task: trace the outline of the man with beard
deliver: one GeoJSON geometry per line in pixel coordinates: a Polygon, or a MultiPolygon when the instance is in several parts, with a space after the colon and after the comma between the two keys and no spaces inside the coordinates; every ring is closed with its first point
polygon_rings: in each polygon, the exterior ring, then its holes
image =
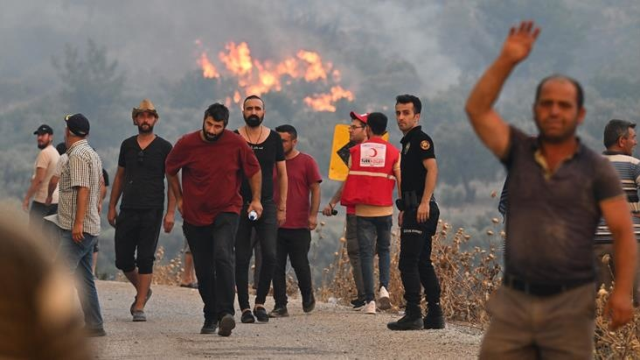
{"type": "Polygon", "coordinates": [[[150,286],[152,281],[153,265],[161,224],[167,233],[172,230],[174,223],[175,201],[169,186],[167,186],[167,211],[163,220],[164,196],[165,161],[172,147],[169,142],[154,134],[153,129],[159,118],[158,114],[150,100],[144,99],[138,108],[134,108],[132,112],[133,123],[138,129],[138,134],[123,141],[120,148],[117,172],[115,176],[109,204],[108,221],[115,229],[115,266],[122,271],[136,290],[135,300],[129,309],[134,321],[139,322],[147,321],[144,308],[152,293],[150,286]],[[121,195],[120,215],[115,210],[121,195]]]}
{"type": "Polygon", "coordinates": [[[321,194],[320,185],[322,179],[316,161],[309,155],[296,150],[297,140],[297,131],[292,125],[281,125],[276,128],[282,139],[286,161],[288,181],[288,200],[287,207],[289,211],[286,222],[279,227],[277,241],[277,263],[273,278],[275,307],[269,317],[288,317],[286,286],[286,274],[287,256],[290,260],[292,266],[295,271],[302,299],[302,307],[304,312],[310,312],[314,309],[315,305],[308,254],[311,241],[311,231],[317,227],[317,216],[321,194]]]}
{"type": "Polygon", "coordinates": [[[254,220],[249,218],[249,207],[252,196],[247,179],[243,181],[241,192],[244,202],[240,217],[240,221],[236,238],[236,281],[239,305],[242,312],[241,323],[254,323],[257,317],[258,322],[268,322],[269,317],[264,306],[270,287],[276,260],[276,242],[278,227],[284,223],[286,218],[287,190],[287,174],[283,147],[280,135],[262,124],[265,113],[264,101],[256,95],[251,95],[244,100],[243,107],[243,115],[246,125],[236,131],[246,142],[255,154],[260,164],[262,176],[261,202],[264,208],[264,212],[261,218],[254,220]],[[262,257],[254,309],[252,314],[249,302],[248,283],[249,266],[252,253],[251,233],[254,228],[260,245],[262,257]],[[274,167],[276,171],[277,185],[280,196],[277,207],[273,197],[274,192],[273,175],[274,167]]]}
{"type": "Polygon", "coordinates": [[[166,161],[166,171],[180,211],[184,219],[183,229],[193,256],[199,292],[204,304],[204,324],[201,330],[201,334],[213,334],[218,326],[220,336],[229,336],[235,326],[234,313],[235,284],[234,271],[234,240],[238,225],[238,218],[243,205],[240,189],[243,175],[248,179],[250,190],[252,194],[251,201],[246,207],[245,212],[255,212],[258,220],[262,214],[261,195],[261,173],[259,164],[253,152],[241,138],[226,129],[229,117],[229,111],[224,105],[216,103],[212,105],[205,111],[202,130],[187,134],[178,140],[166,161]],[[177,174],[182,169],[182,188],[177,174]]]}
{"type": "Polygon", "coordinates": [[[628,205],[616,173],[609,160],[586,147],[576,135],[576,129],[583,121],[586,113],[582,88],[576,80],[562,75],[553,75],[542,80],[537,87],[532,108],[539,136],[533,138],[505,122],[493,107],[508,76],[530,53],[540,30],[529,20],[511,29],[498,57],[479,80],[467,100],[466,110],[472,126],[480,139],[507,168],[509,177],[506,228],[505,266],[502,285],[486,304],[492,317],[480,351],[480,359],[564,358],[583,359],[592,358],[595,320],[595,268],[593,252],[594,234],[602,214],[613,235],[616,267],[615,285],[603,313],[610,319],[610,326],[613,330],[630,321],[633,315],[631,300],[632,281],[636,264],[636,247],[628,205]]]}
{"type": "Polygon", "coordinates": [[[53,140],[53,131],[50,126],[43,124],[32,134],[37,135],[37,145],[40,150],[34,165],[34,173],[32,177],[30,186],[23,200],[23,211],[29,211],[30,222],[30,228],[41,232],[43,224],[43,217],[56,213],[58,200],[58,190],[56,188],[52,195],[52,200],[49,206],[46,204],[49,182],[54,173],[58,161],[60,156],[55,148],[52,144],[53,140]],[[29,203],[33,196],[33,201],[29,209],[29,203]]]}
{"type": "MultiPolygon", "coordinates": [[[[346,242],[347,252],[352,270],[353,277],[357,292],[356,298],[351,300],[351,304],[354,310],[361,310],[365,305],[365,292],[362,271],[360,263],[360,254],[357,235],[357,222],[354,205],[350,205],[346,207],[346,242]]],[[[349,112],[352,120],[349,129],[349,142],[345,148],[347,148],[346,154],[350,157],[348,149],[363,142],[368,139],[366,129],[368,117],[368,113],[360,114],[353,112],[349,112]]],[[[342,197],[344,188],[344,181],[321,212],[326,216],[333,216],[335,207],[342,197]]],[[[385,304],[389,304],[389,299],[388,294],[380,294],[381,304],[380,309],[385,310],[385,304]]]]}

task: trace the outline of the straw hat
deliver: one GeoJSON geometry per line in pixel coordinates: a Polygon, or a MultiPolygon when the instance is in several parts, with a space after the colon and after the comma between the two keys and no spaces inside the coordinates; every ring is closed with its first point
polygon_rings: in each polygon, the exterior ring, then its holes
{"type": "Polygon", "coordinates": [[[132,116],[133,120],[135,120],[137,116],[141,113],[147,112],[151,114],[155,117],[157,118],[159,117],[157,112],[152,102],[148,99],[143,99],[138,108],[133,108],[132,112],[132,116]]]}

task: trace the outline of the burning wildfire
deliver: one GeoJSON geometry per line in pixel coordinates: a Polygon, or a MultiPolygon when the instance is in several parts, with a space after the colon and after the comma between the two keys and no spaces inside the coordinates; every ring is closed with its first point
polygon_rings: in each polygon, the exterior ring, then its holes
{"type": "MultiPolygon", "coordinates": [[[[318,93],[304,98],[304,104],[316,111],[336,112],[335,103],[343,98],[349,101],[354,101],[354,94],[340,86],[341,75],[339,70],[333,68],[333,64],[329,62],[324,62],[319,54],[312,51],[300,50],[295,55],[276,63],[268,60],[262,61],[252,58],[248,44],[244,42],[237,44],[230,42],[225,47],[226,51],[219,52],[218,58],[228,74],[236,78],[239,89],[226,99],[227,104],[240,102],[243,96],[241,92],[246,96],[253,94],[260,95],[273,91],[281,91],[284,85],[289,85],[292,79],[303,80],[308,83],[320,83],[326,85],[331,85],[330,91],[326,93],[318,93]]],[[[203,50],[197,61],[205,78],[220,78],[221,74],[203,50]]],[[[195,44],[202,45],[198,40],[195,44]]]]}

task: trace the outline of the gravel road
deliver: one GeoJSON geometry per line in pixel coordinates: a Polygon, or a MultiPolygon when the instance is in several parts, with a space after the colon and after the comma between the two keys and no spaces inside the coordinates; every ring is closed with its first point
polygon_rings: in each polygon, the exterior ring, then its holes
{"type": "MultiPolygon", "coordinates": [[[[98,281],[97,285],[105,321],[106,337],[90,339],[97,359],[356,359],[471,359],[477,357],[482,334],[478,330],[449,323],[444,331],[426,331],[393,332],[386,329],[386,323],[397,319],[397,314],[383,313],[366,315],[344,306],[326,303],[318,303],[315,310],[308,314],[302,312],[299,299],[290,299],[289,309],[290,317],[270,320],[268,324],[241,324],[236,313],[237,326],[230,337],[221,337],[217,335],[200,335],[199,331],[203,321],[201,301],[197,290],[170,286],[153,285],[154,293],[146,308],[148,322],[132,323],[129,308],[134,296],[134,288],[127,283],[98,281]]],[[[269,297],[266,308],[271,311],[273,304],[269,297]]]]}

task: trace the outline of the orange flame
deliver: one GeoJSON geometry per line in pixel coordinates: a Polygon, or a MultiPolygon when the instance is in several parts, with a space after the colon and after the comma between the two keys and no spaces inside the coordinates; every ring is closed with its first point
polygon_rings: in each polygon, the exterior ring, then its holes
{"type": "Polygon", "coordinates": [[[215,67],[210,61],[207,56],[206,53],[203,52],[197,62],[201,67],[203,71],[203,76],[206,78],[218,78],[221,76],[220,75],[215,67]]]}
{"type": "MultiPolygon", "coordinates": [[[[311,83],[321,82],[321,84],[332,85],[329,93],[320,93],[304,99],[305,104],[315,110],[320,111],[335,111],[334,103],[341,99],[353,101],[354,97],[353,93],[337,85],[340,81],[340,73],[337,69],[333,69],[333,64],[329,62],[323,62],[321,56],[316,52],[304,50],[298,51],[295,57],[291,56],[279,62],[263,61],[252,58],[250,49],[246,41],[238,44],[231,42],[225,46],[226,51],[222,51],[217,55],[227,72],[236,78],[238,85],[246,96],[254,94],[261,95],[273,91],[282,91],[283,84],[290,85],[293,79],[299,79],[311,83]]],[[[203,71],[203,76],[209,78],[216,78],[221,77],[204,52],[198,61],[203,71]]],[[[228,97],[227,101],[232,100],[236,103],[241,102],[242,95],[239,91],[235,91],[232,97],[228,97]]]]}
{"type": "Polygon", "coordinates": [[[304,101],[308,106],[317,111],[324,111],[335,112],[337,108],[333,105],[341,99],[345,99],[349,101],[354,101],[354,96],[352,92],[344,89],[340,86],[335,86],[331,88],[331,93],[316,94],[312,97],[305,97],[304,101]]]}

